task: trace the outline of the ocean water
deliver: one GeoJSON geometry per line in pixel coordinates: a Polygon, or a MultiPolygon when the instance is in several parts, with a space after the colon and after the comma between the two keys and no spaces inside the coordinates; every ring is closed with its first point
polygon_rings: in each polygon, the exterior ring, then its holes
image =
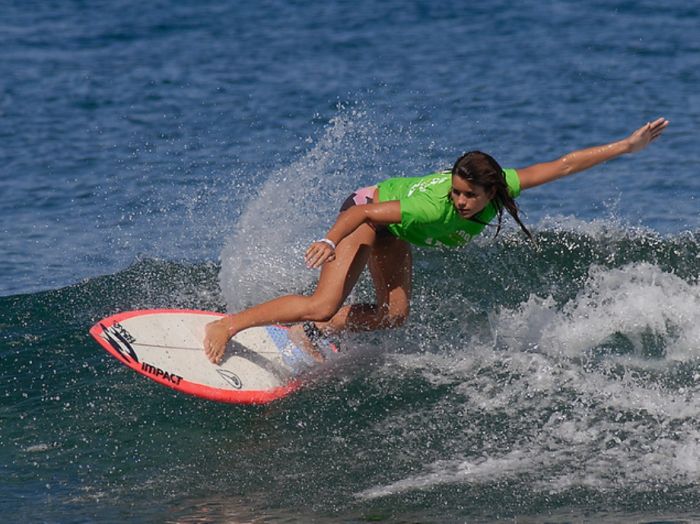
{"type": "MultiPolygon", "coordinates": [[[[700,122],[700,7],[690,2],[456,2],[173,1],[5,2],[0,5],[0,516],[23,522],[690,522],[700,521],[700,205],[698,126],[700,122]],[[666,134],[646,150],[523,194],[518,202],[538,241],[533,246],[511,224],[495,239],[488,233],[460,251],[415,250],[414,297],[409,324],[397,330],[348,337],[347,354],[298,393],[264,408],[221,405],[177,394],[131,372],[106,354],[86,333],[93,322],[121,310],[164,307],[233,311],[284,292],[309,292],[317,275],[303,267],[303,248],[326,231],[347,193],[390,176],[415,176],[448,166],[465,150],[481,148],[506,166],[521,167],[579,148],[618,139],[659,115],[672,120],[666,134]]],[[[363,277],[351,299],[371,300],[371,284],[363,277]]]]}

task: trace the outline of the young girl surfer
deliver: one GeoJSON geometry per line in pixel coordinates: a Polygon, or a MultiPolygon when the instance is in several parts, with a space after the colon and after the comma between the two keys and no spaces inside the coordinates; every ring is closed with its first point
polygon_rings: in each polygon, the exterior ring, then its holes
{"type": "Polygon", "coordinates": [[[348,330],[373,330],[401,325],[408,317],[412,279],[412,257],[410,245],[455,247],[465,244],[497,216],[499,233],[504,208],[530,238],[530,233],[521,220],[514,200],[522,191],[589,168],[627,153],[638,152],[660,136],[669,123],[665,118],[660,118],[643,126],[624,139],[604,145],[571,152],[554,161],[536,164],[522,169],[504,169],[489,155],[476,151],[465,154],[456,161],[452,170],[414,178],[391,178],[371,187],[358,190],[346,200],[336,221],[325,237],[312,243],[305,253],[307,268],[322,268],[317,288],[311,296],[288,295],[260,304],[207,325],[203,348],[210,361],[216,364],[222,361],[226,343],[237,333],[247,328],[276,323],[303,323],[292,327],[290,335],[318,360],[323,359],[314,345],[320,337],[348,330]],[[366,265],[368,265],[376,293],[376,303],[342,306],[366,265]]]}

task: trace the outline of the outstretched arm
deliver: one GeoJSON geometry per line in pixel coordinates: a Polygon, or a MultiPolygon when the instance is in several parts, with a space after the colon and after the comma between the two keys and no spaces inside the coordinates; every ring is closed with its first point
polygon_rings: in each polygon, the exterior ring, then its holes
{"type": "Polygon", "coordinates": [[[577,151],[571,152],[554,161],[537,164],[517,170],[520,178],[521,189],[526,189],[547,183],[552,181],[584,170],[627,153],[634,153],[643,149],[651,142],[660,136],[669,123],[665,118],[660,118],[652,122],[648,123],[643,126],[624,139],[607,144],[577,151]]]}

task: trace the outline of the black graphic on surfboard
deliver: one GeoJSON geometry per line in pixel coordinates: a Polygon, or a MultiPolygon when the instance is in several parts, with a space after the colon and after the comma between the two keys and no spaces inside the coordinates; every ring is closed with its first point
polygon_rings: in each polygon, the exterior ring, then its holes
{"type": "Polygon", "coordinates": [[[108,329],[104,324],[100,324],[103,329],[103,333],[104,337],[123,359],[128,363],[138,363],[139,361],[136,353],[131,344],[133,338],[120,326],[117,323],[108,329]]]}
{"type": "Polygon", "coordinates": [[[240,378],[234,373],[230,371],[222,369],[216,369],[217,373],[232,386],[237,389],[242,389],[242,382],[240,378]]]}

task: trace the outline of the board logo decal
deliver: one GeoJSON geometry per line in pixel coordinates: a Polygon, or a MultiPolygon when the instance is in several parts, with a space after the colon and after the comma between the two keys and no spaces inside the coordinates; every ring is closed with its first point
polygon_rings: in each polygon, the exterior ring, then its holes
{"type": "Polygon", "coordinates": [[[170,373],[150,364],[143,362],[141,365],[141,369],[145,372],[168,381],[175,385],[179,385],[183,377],[175,374],[174,373],[170,373]]]}
{"type": "Polygon", "coordinates": [[[135,341],[134,337],[122,326],[118,323],[113,324],[109,329],[102,322],[100,325],[103,330],[103,336],[124,360],[128,363],[139,363],[138,357],[132,345],[135,341]]]}
{"type": "Polygon", "coordinates": [[[236,374],[232,372],[227,370],[218,369],[216,370],[219,375],[236,389],[242,389],[242,382],[236,374]]]}

